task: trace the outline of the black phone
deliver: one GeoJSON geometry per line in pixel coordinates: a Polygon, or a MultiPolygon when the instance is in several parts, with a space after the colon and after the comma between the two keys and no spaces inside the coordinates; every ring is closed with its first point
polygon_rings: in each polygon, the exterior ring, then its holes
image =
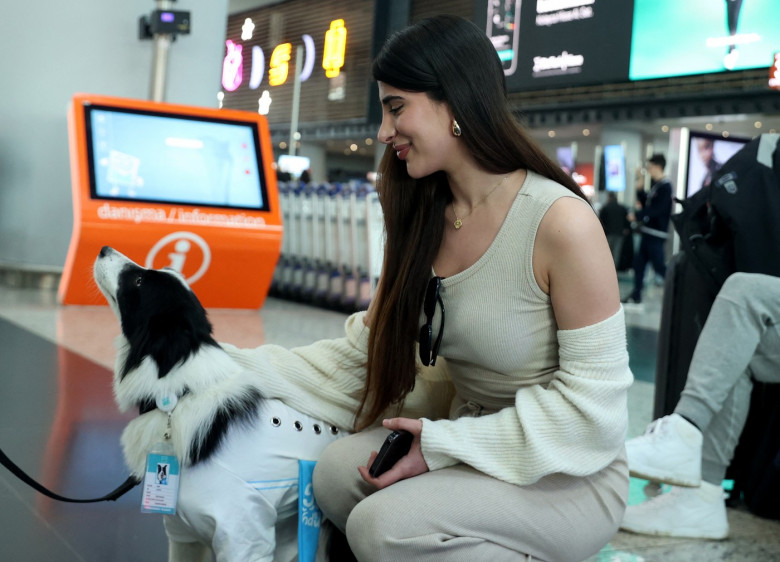
{"type": "Polygon", "coordinates": [[[410,432],[403,430],[398,430],[392,432],[385,440],[377,456],[369,469],[369,474],[374,478],[378,477],[392,467],[398,460],[409,452],[413,440],[413,436],[410,432]]]}

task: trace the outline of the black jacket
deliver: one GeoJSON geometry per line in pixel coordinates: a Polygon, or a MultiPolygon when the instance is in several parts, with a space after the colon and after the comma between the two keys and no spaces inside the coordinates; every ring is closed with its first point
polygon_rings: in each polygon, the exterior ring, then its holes
{"type": "Polygon", "coordinates": [[[622,235],[629,227],[627,216],[628,211],[625,206],[616,201],[610,201],[603,206],[599,213],[599,218],[606,235],[622,235]]]}
{"type": "Polygon", "coordinates": [[[670,218],[672,210],[672,186],[670,180],[664,177],[653,184],[648,194],[645,202],[643,208],[635,213],[636,218],[640,223],[640,232],[645,235],[653,236],[659,238],[667,238],[670,218]]]}

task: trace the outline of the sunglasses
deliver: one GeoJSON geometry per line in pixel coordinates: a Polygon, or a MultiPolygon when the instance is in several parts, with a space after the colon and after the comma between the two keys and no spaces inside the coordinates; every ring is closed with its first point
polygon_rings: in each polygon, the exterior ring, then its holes
{"type": "Polygon", "coordinates": [[[426,323],[420,327],[419,340],[419,353],[422,363],[427,366],[434,366],[435,364],[442,338],[445,316],[445,311],[440,292],[442,277],[432,277],[429,282],[426,290],[423,307],[423,310],[426,317],[426,323]],[[433,340],[433,320],[437,301],[441,309],[441,319],[436,340],[433,340]]]}

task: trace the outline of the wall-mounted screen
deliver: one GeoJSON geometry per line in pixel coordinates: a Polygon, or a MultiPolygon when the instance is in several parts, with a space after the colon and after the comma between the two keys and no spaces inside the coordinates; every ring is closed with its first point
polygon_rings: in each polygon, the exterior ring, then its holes
{"type": "Polygon", "coordinates": [[[610,83],[770,67],[775,53],[780,51],[780,1],[772,0],[476,0],[473,20],[491,40],[502,63],[509,92],[604,83],[610,83]]]}
{"type": "Polygon", "coordinates": [[[725,137],[718,135],[691,131],[689,134],[686,182],[686,199],[704,187],[709,185],[721,166],[748,143],[751,139],[736,137],[725,137]]]}
{"type": "Polygon", "coordinates": [[[738,70],[771,66],[773,53],[780,50],[780,1],[770,0],[634,0],[633,30],[631,39],[630,80],[637,80],[738,70]]]}
{"type": "Polygon", "coordinates": [[[603,166],[606,190],[616,192],[625,190],[626,186],[625,157],[624,150],[622,145],[608,145],[604,147],[604,166],[603,166]]]}
{"type": "Polygon", "coordinates": [[[259,135],[256,124],[250,120],[219,119],[170,113],[89,104],[84,107],[91,196],[97,199],[135,201],[268,211],[268,196],[262,161],[259,135]]]}
{"type": "Polygon", "coordinates": [[[575,153],[574,148],[570,145],[566,146],[561,146],[556,148],[556,161],[566,174],[571,176],[575,170],[575,153]]]}

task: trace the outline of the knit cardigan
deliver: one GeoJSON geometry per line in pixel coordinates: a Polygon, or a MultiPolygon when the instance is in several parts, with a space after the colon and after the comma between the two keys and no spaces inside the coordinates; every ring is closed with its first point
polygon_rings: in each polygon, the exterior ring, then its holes
{"type": "MultiPolygon", "coordinates": [[[[280,399],[288,405],[314,417],[348,430],[354,427],[355,415],[361,399],[366,379],[369,331],[364,322],[366,312],[358,312],[348,317],[345,323],[345,337],[321,340],[309,345],[290,349],[269,343],[253,349],[242,349],[226,343],[220,344],[243,368],[258,375],[257,386],[266,397],[280,399]]],[[[446,368],[446,360],[437,361],[437,366],[424,369],[416,376],[415,388],[405,399],[401,408],[390,408],[386,414],[417,418],[427,417],[435,419],[447,416],[454,393],[446,368]]]]}
{"type": "MultiPolygon", "coordinates": [[[[422,448],[425,460],[432,471],[463,462],[499,479],[518,485],[530,484],[548,474],[559,472],[575,475],[593,474],[606,466],[621,452],[627,431],[626,394],[632,380],[626,351],[624,314],[622,308],[615,315],[599,323],[579,329],[558,331],[560,365],[549,384],[524,387],[516,392],[516,405],[482,417],[463,417],[453,420],[435,418],[445,415],[452,397],[452,387],[447,378],[446,361],[437,362],[437,368],[423,369],[413,392],[407,398],[402,415],[423,419],[422,448]]],[[[319,341],[307,346],[289,349],[274,345],[264,345],[254,349],[241,349],[229,344],[222,344],[228,353],[247,370],[259,374],[258,386],[267,397],[276,398],[312,416],[344,428],[351,428],[365,381],[368,335],[362,311],[346,319],[346,337],[319,341]]]]}

